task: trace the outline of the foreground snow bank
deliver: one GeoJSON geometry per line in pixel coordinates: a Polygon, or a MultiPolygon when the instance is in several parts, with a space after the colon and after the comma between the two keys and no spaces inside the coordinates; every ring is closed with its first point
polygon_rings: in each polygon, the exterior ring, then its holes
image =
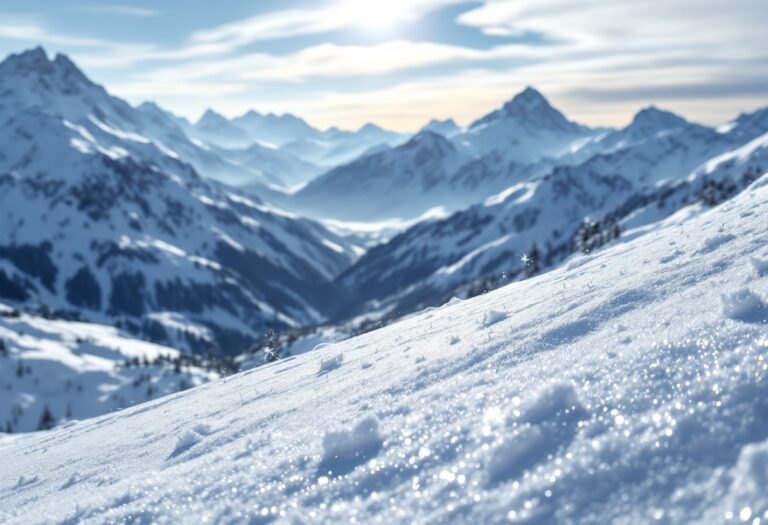
{"type": "Polygon", "coordinates": [[[43,433],[12,437],[0,442],[0,523],[114,522],[165,523],[371,522],[538,523],[767,523],[768,513],[768,325],[760,313],[768,291],[768,280],[759,261],[768,259],[768,186],[759,184],[733,200],[712,210],[690,209],[668,219],[658,230],[545,275],[473,299],[415,316],[393,326],[114,414],[43,433]]]}

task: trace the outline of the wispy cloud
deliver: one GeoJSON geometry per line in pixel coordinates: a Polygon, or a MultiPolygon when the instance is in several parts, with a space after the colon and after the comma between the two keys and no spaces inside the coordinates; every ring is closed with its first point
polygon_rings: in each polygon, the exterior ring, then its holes
{"type": "Polygon", "coordinates": [[[683,48],[700,52],[712,49],[735,54],[751,53],[765,55],[768,42],[768,33],[755,20],[768,19],[768,4],[763,0],[734,0],[727,2],[716,0],[631,0],[619,2],[611,0],[583,0],[577,3],[570,0],[485,0],[484,4],[461,15],[457,21],[492,35],[516,35],[532,32],[585,49],[611,54],[662,48],[672,51],[683,48]]]}
{"type": "Polygon", "coordinates": [[[190,63],[156,68],[146,75],[146,79],[155,78],[182,79],[188,81],[228,78],[243,81],[265,81],[303,82],[316,78],[345,78],[384,75],[423,67],[462,61],[479,62],[505,58],[523,58],[538,54],[540,50],[518,45],[508,45],[481,50],[447,44],[396,40],[372,45],[352,45],[322,44],[305,48],[295,53],[281,55],[255,53],[212,60],[198,60],[190,63]]]}
{"type": "Polygon", "coordinates": [[[242,21],[223,25],[194,33],[190,39],[195,43],[222,43],[233,49],[255,42],[305,35],[316,35],[350,28],[370,25],[370,19],[378,17],[387,17],[389,22],[394,24],[416,20],[441,7],[466,2],[468,0],[338,0],[337,2],[317,7],[276,11],[252,17],[242,21]]]}
{"type": "Polygon", "coordinates": [[[120,63],[119,57],[141,57],[157,49],[155,45],[147,43],[125,43],[97,38],[74,36],[53,31],[43,25],[23,20],[16,20],[9,23],[0,23],[0,40],[6,40],[29,45],[43,45],[56,48],[83,49],[87,51],[82,56],[101,56],[108,57],[114,62],[120,63]]]}
{"type": "Polygon", "coordinates": [[[123,5],[102,5],[100,6],[79,6],[72,8],[78,11],[84,12],[97,13],[118,16],[125,16],[145,18],[160,16],[160,11],[155,9],[131,6],[123,5]]]}

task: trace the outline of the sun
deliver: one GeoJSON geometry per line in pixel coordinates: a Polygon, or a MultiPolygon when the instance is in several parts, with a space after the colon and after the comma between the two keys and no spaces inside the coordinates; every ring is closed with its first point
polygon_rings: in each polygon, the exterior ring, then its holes
{"type": "Polygon", "coordinates": [[[339,6],[343,17],[348,20],[350,26],[358,27],[365,30],[378,31],[389,31],[408,21],[413,17],[409,6],[413,3],[408,0],[343,0],[339,6]]]}

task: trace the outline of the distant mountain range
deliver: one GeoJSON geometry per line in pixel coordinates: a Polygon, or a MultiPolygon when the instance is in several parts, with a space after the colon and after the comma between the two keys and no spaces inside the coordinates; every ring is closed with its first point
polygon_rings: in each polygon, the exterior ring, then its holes
{"type": "Polygon", "coordinates": [[[347,292],[349,309],[340,312],[342,317],[370,312],[372,308],[396,317],[410,311],[444,302],[452,296],[479,292],[554,266],[577,251],[593,251],[623,232],[631,236],[647,231],[647,227],[689,205],[712,206],[736,194],[768,170],[768,125],[763,111],[743,116],[725,132],[690,123],[669,112],[650,107],[640,112],[628,127],[611,132],[585,146],[594,153],[580,164],[567,162],[545,173],[517,182],[499,194],[443,219],[420,223],[382,245],[374,247],[337,280],[347,292]]]}
{"type": "MultiPolygon", "coordinates": [[[[267,156],[267,152],[283,166],[272,166],[265,173],[272,174],[272,179],[267,181],[241,179],[235,182],[240,185],[250,182],[253,190],[259,188],[253,183],[266,182],[274,189],[290,189],[291,184],[306,182],[324,169],[351,161],[368,151],[378,147],[389,147],[403,142],[408,136],[385,130],[370,123],[355,131],[344,131],[334,128],[323,131],[312,127],[302,119],[292,115],[261,114],[252,110],[231,120],[209,109],[194,126],[181,119],[186,135],[210,146],[215,146],[219,155],[225,159],[240,158],[245,150],[252,153],[258,148],[261,156],[267,156]],[[294,165],[300,161],[304,165],[302,170],[282,170],[285,165],[294,165]],[[304,177],[295,177],[298,172],[304,177]]],[[[260,166],[257,161],[248,166],[260,166]]]]}
{"type": "Polygon", "coordinates": [[[120,327],[140,338],[188,350],[234,354],[269,332],[371,316],[390,318],[461,295],[469,295],[556,265],[576,251],[591,251],[621,235],[635,235],[687,205],[709,205],[737,193],[768,165],[764,159],[768,109],[746,114],[716,129],[690,123],[678,115],[649,106],[624,129],[595,129],[569,120],[533,88],[527,88],[497,110],[462,129],[452,121],[432,121],[412,137],[367,125],[356,131],[318,130],[294,115],[263,115],[252,111],[231,120],[210,110],[194,125],[149,102],[134,108],[89,80],[65,55],[50,60],[41,48],[12,56],[0,65],[0,241],[0,298],[15,307],[120,327]],[[404,231],[390,239],[379,232],[400,223],[404,231]],[[304,216],[325,220],[332,230],[304,216]]]}
{"type": "MultiPolygon", "coordinates": [[[[194,125],[151,102],[134,108],[91,81],[63,54],[52,59],[40,48],[9,56],[0,66],[0,385],[9,395],[0,396],[0,431],[28,431],[121,408],[218,377],[232,357],[251,347],[277,356],[276,340],[300,353],[336,334],[350,334],[459,297],[468,297],[557,266],[579,252],[584,257],[567,262],[578,266],[603,246],[653,232],[659,225],[731,199],[768,170],[768,108],[743,115],[714,129],[652,106],[644,109],[623,129],[595,129],[569,120],[533,88],[527,88],[497,110],[462,129],[454,121],[432,121],[413,136],[394,133],[370,124],[356,131],[317,130],[296,116],[251,113],[230,120],[210,110],[194,125]]],[[[254,367],[263,361],[261,353],[238,360],[254,367]]]]}

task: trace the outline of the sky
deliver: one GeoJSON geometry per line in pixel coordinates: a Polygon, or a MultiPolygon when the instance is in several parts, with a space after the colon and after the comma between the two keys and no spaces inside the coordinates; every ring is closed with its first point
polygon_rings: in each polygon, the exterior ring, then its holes
{"type": "Polygon", "coordinates": [[[433,118],[453,118],[464,126],[504,103],[526,86],[535,86],[571,119],[590,125],[622,126],[642,107],[654,104],[706,124],[725,122],[741,112],[768,105],[768,0],[403,0],[150,0],[117,2],[90,0],[1,0],[0,5],[0,52],[4,55],[42,44],[50,54],[67,53],[89,76],[113,93],[135,104],[150,100],[194,121],[209,107],[231,117],[253,109],[261,112],[294,113],[321,127],[356,128],[369,121],[399,131],[414,131],[433,118]]]}

